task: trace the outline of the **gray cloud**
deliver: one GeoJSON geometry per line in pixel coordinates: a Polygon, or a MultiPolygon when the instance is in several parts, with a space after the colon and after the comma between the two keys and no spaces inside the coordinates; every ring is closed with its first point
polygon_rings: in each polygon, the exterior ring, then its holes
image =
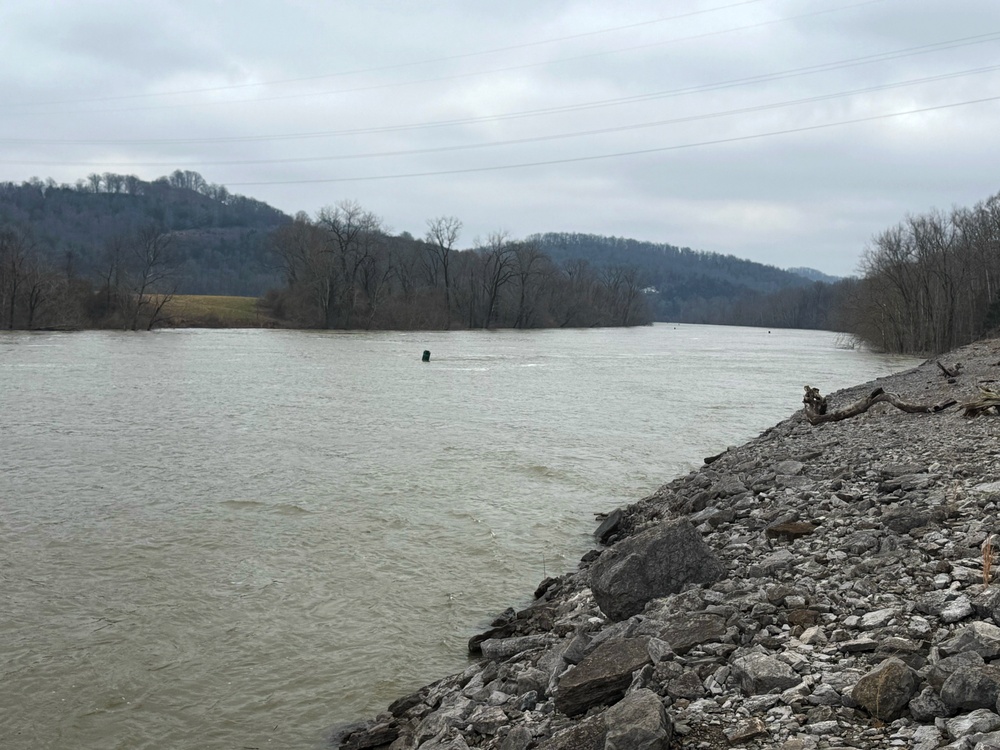
{"type": "Polygon", "coordinates": [[[519,236],[541,231],[586,231],[674,243],[784,266],[809,265],[838,275],[852,272],[868,238],[913,212],[975,203],[996,191],[997,101],[971,102],[1000,95],[1000,70],[978,70],[1000,64],[1000,5],[986,0],[755,0],[684,0],[669,5],[643,0],[621,7],[578,0],[504,3],[352,1],[241,2],[181,0],[152,4],[105,0],[82,3],[8,0],[0,8],[4,65],[0,72],[0,178],[18,181],[36,176],[71,182],[95,170],[134,173],[148,180],[182,167],[291,212],[315,210],[345,198],[357,199],[397,230],[421,234],[427,218],[450,213],[466,224],[464,244],[501,227],[519,236]]]}

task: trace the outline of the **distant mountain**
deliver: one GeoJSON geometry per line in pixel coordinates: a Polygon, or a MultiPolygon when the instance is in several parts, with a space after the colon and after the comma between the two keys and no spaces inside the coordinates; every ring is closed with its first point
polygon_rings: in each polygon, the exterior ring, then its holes
{"type": "Polygon", "coordinates": [[[271,269],[265,241],[271,230],[291,222],[292,218],[263,202],[229,192],[225,187],[208,183],[195,172],[176,172],[148,183],[130,175],[96,174],[71,186],[50,181],[33,180],[23,183],[0,183],[0,226],[27,227],[41,254],[52,264],[77,277],[100,277],[109,246],[119,238],[153,225],[168,235],[177,270],[178,292],[189,294],[259,295],[278,283],[278,275],[271,269]]]}
{"type": "Polygon", "coordinates": [[[817,281],[829,284],[833,284],[842,280],[843,277],[833,276],[811,268],[805,267],[798,267],[786,269],[789,273],[793,273],[811,281],[817,281]]]}
{"type": "Polygon", "coordinates": [[[555,261],[563,265],[575,261],[585,261],[596,268],[606,268],[630,266],[640,269],[655,319],[661,321],[690,322],[720,322],[720,313],[731,308],[738,301],[787,289],[800,288],[811,284],[808,280],[792,272],[728,255],[698,251],[662,243],[654,243],[616,237],[569,233],[545,233],[527,238],[555,261]]]}

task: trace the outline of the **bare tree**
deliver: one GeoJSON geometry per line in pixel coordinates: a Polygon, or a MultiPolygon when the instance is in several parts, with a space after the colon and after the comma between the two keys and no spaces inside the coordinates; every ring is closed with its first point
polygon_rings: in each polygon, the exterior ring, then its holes
{"type": "Polygon", "coordinates": [[[484,244],[477,248],[482,259],[482,283],[486,305],[482,328],[489,328],[492,324],[497,308],[497,303],[501,291],[514,276],[516,255],[508,233],[502,230],[491,233],[484,244]]]}
{"type": "Polygon", "coordinates": [[[5,229],[0,232],[0,305],[6,316],[6,327],[10,330],[14,329],[20,297],[23,293],[35,248],[34,240],[25,230],[5,229]]]}
{"type": "Polygon", "coordinates": [[[543,274],[543,269],[547,267],[547,258],[533,242],[521,242],[514,245],[514,279],[517,283],[517,290],[518,294],[516,312],[513,324],[513,328],[524,328],[531,327],[534,311],[534,307],[538,300],[538,289],[533,288],[533,283],[543,274]]]}
{"type": "Polygon", "coordinates": [[[125,276],[125,296],[123,307],[127,313],[127,326],[134,331],[142,324],[150,331],[159,320],[164,307],[176,293],[176,282],[174,278],[174,260],[170,252],[171,237],[152,224],[140,230],[130,239],[130,270],[125,276]]]}
{"type": "Polygon", "coordinates": [[[427,248],[433,269],[440,268],[442,272],[445,292],[446,324],[450,329],[452,309],[451,297],[450,260],[463,226],[462,222],[453,216],[435,218],[427,221],[428,229],[426,234],[427,248]]]}

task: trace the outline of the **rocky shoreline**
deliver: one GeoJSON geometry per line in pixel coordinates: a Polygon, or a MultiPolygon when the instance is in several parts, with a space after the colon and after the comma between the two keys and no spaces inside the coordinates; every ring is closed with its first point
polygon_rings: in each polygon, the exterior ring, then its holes
{"type": "MultiPolygon", "coordinates": [[[[991,413],[967,419],[959,406],[928,414],[906,413],[883,403],[845,421],[811,425],[802,410],[743,445],[729,450],[635,504],[610,514],[597,533],[604,546],[585,555],[576,571],[541,583],[529,608],[504,613],[489,631],[469,641],[478,662],[393,703],[384,714],[333,734],[330,746],[347,750],[665,750],[669,748],[781,748],[788,750],[855,748],[1000,749],[1000,581],[984,583],[983,543],[1000,527],[1000,417],[991,413]]],[[[912,370],[829,395],[830,407],[837,410],[868,395],[876,386],[916,403],[969,402],[1000,380],[1000,338],[978,342],[940,358],[949,375],[933,359],[912,370]]]]}

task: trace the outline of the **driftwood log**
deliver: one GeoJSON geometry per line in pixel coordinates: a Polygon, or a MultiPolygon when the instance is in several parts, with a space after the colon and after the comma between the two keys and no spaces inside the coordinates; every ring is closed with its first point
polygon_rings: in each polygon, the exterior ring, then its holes
{"type": "Polygon", "coordinates": [[[987,413],[992,409],[994,413],[1000,413],[1000,391],[981,385],[980,386],[980,398],[961,405],[964,409],[963,416],[968,417],[975,417],[987,413]]]}
{"type": "Polygon", "coordinates": [[[962,371],[962,362],[957,362],[949,368],[942,365],[940,360],[935,360],[935,363],[941,371],[941,374],[948,378],[948,383],[954,383],[956,379],[962,371]]]}
{"type": "Polygon", "coordinates": [[[865,398],[836,411],[829,412],[826,398],[821,396],[818,389],[806,385],[803,400],[807,420],[813,425],[844,420],[862,414],[878,403],[888,403],[907,413],[936,413],[955,405],[957,401],[950,399],[935,405],[915,404],[904,401],[896,394],[884,391],[881,387],[875,390],[865,398]]]}

